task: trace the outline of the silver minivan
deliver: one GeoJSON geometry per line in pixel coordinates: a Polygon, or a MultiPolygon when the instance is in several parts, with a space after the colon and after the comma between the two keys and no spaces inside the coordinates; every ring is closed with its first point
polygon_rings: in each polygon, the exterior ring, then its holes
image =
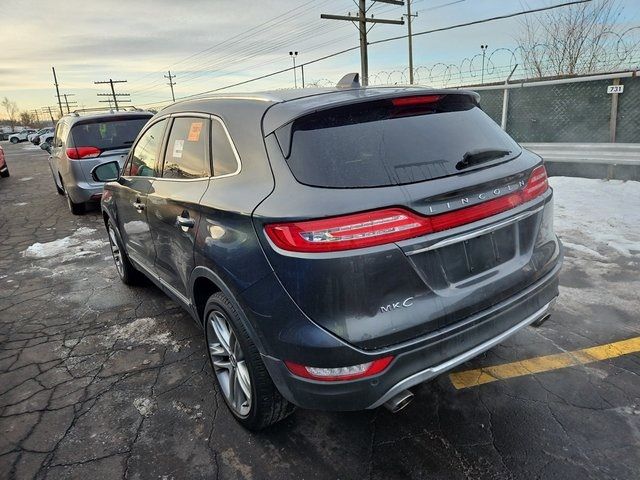
{"type": "Polygon", "coordinates": [[[103,111],[96,112],[84,112],[78,111],[62,117],[57,123],[54,136],[51,143],[45,143],[40,146],[50,153],[49,163],[56,189],[60,195],[66,195],[70,211],[74,214],[83,214],[87,203],[98,203],[102,194],[103,184],[92,179],[91,170],[100,163],[116,160],[122,165],[133,142],[142,128],[154,113],[140,110],[128,111],[103,111]]]}

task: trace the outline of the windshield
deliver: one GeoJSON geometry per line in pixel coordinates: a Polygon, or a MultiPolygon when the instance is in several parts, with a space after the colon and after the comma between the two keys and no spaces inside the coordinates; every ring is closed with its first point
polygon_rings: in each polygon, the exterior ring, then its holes
{"type": "Polygon", "coordinates": [[[145,116],[141,117],[137,117],[98,119],[80,122],[74,125],[71,130],[68,145],[69,147],[92,146],[104,150],[109,150],[125,148],[129,148],[142,128],[149,121],[150,116],[145,116]]]}
{"type": "Polygon", "coordinates": [[[275,132],[291,170],[299,182],[314,186],[341,188],[374,187],[414,183],[461,173],[461,162],[467,162],[466,171],[509,160],[520,154],[521,148],[502,129],[481,110],[471,96],[456,94],[423,96],[421,101],[406,101],[409,97],[350,105],[314,113],[301,118],[275,132]],[[507,152],[488,156],[480,161],[468,161],[477,152],[507,152]]]}

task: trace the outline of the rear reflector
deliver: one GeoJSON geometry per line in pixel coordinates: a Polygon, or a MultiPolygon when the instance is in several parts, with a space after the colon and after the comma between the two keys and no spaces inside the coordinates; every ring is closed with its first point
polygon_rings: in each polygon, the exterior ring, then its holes
{"type": "Polygon", "coordinates": [[[79,147],[71,147],[66,149],[66,154],[69,159],[73,159],[75,160],[79,159],[92,158],[98,157],[102,151],[96,147],[90,146],[81,146],[79,147]]]}
{"type": "Polygon", "coordinates": [[[266,233],[276,246],[285,250],[311,253],[348,250],[386,244],[453,228],[480,220],[508,210],[533,199],[545,192],[549,188],[545,167],[541,165],[533,170],[526,185],[522,190],[475,205],[453,211],[431,216],[423,216],[401,208],[392,208],[323,219],[269,225],[265,226],[266,233]]]}
{"type": "Polygon", "coordinates": [[[393,359],[393,356],[388,356],[374,361],[352,366],[328,368],[314,367],[306,366],[289,361],[285,361],[286,366],[294,375],[305,378],[322,381],[338,381],[353,380],[372,376],[385,370],[393,359]]]}

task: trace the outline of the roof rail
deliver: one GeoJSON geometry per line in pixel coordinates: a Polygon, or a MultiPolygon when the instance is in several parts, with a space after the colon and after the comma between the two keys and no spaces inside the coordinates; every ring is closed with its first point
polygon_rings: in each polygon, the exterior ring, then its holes
{"type": "Polygon", "coordinates": [[[117,110],[113,108],[103,107],[96,107],[90,108],[76,109],[70,113],[75,116],[79,116],[83,113],[100,112],[107,112],[116,113],[119,111],[131,112],[136,111],[145,111],[145,110],[138,108],[134,106],[127,106],[123,107],[119,107],[117,110]]]}

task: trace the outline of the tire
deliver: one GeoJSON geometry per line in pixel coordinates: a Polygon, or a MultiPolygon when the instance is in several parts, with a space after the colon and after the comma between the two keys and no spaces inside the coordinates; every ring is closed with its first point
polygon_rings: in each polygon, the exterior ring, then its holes
{"type": "Polygon", "coordinates": [[[19,141],[17,137],[12,137],[10,140],[11,143],[13,144],[17,144],[19,141]]]}
{"type": "Polygon", "coordinates": [[[109,218],[106,228],[113,259],[119,276],[123,283],[130,286],[140,285],[144,281],[143,274],[136,269],[130,261],[122,245],[123,245],[119,232],[112,221],[109,218]]]}
{"type": "Polygon", "coordinates": [[[85,203],[77,203],[72,200],[67,191],[66,196],[66,197],[69,209],[72,214],[77,215],[82,215],[85,211],[85,203]]]}
{"type": "MultiPolygon", "coordinates": [[[[56,190],[59,195],[65,195],[65,193],[64,188],[60,187],[56,181],[56,179],[55,175],[51,169],[52,176],[56,190]]],[[[61,183],[62,185],[62,180],[61,183]]]]}
{"type": "Polygon", "coordinates": [[[237,421],[246,428],[253,431],[261,430],[282,420],[288,416],[295,410],[295,406],[282,397],[270,377],[257,348],[250,338],[239,314],[227,297],[220,291],[210,297],[204,309],[205,337],[207,350],[218,388],[229,409],[237,421]],[[228,340],[220,339],[225,336],[225,328],[217,326],[226,321],[229,335],[228,340]],[[246,391],[250,392],[251,399],[247,399],[246,391]],[[241,400],[233,402],[239,394],[241,400]],[[248,375],[249,385],[245,382],[248,375]],[[235,389],[235,395],[231,393],[235,389]]]}

